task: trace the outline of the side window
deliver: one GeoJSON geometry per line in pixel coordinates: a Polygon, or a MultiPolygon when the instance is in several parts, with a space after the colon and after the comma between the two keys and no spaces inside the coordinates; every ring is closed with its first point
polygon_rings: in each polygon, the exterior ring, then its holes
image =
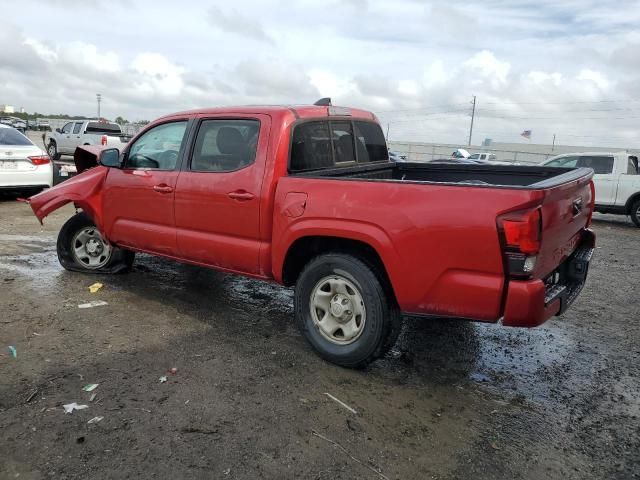
{"type": "Polygon", "coordinates": [[[640,173],[638,166],[638,157],[636,156],[629,156],[628,159],[628,163],[627,174],[636,175],[640,173]]]}
{"type": "Polygon", "coordinates": [[[63,128],[62,129],[62,133],[69,134],[71,133],[73,126],[73,122],[68,122],[70,123],[65,124],[63,128]]]}
{"type": "Polygon", "coordinates": [[[199,128],[191,161],[191,170],[207,172],[225,172],[237,170],[251,164],[255,161],[260,125],[259,120],[249,120],[217,119],[215,120],[203,120],[199,128]]]}
{"type": "Polygon", "coordinates": [[[81,128],[83,123],[79,122],[80,123],[75,123],[73,129],[73,133],[76,134],[80,133],[81,128]]]}
{"type": "Polygon", "coordinates": [[[331,147],[331,140],[328,121],[318,121],[316,122],[306,122],[299,125],[294,128],[291,150],[291,158],[290,167],[291,171],[297,171],[321,168],[333,166],[333,157],[331,147]]]}
{"type": "Polygon", "coordinates": [[[595,174],[609,174],[613,172],[614,158],[611,156],[584,156],[579,159],[578,166],[592,168],[595,174]]]}
{"type": "Polygon", "coordinates": [[[359,163],[382,161],[388,161],[389,157],[386,142],[381,128],[377,123],[360,121],[354,121],[355,128],[357,159],[359,163]]]}
{"type": "Polygon", "coordinates": [[[347,121],[331,121],[331,126],[332,136],[335,154],[335,164],[350,162],[355,162],[354,137],[351,122],[347,121]]]}
{"type": "Polygon", "coordinates": [[[152,169],[171,170],[175,169],[179,153],[183,143],[187,125],[187,121],[180,121],[160,125],[155,127],[145,133],[130,147],[126,162],[126,168],[145,168],[152,169]]]}

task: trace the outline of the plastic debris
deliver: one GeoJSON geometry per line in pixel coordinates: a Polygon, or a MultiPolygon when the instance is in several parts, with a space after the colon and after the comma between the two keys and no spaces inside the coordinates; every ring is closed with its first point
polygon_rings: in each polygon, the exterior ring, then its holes
{"type": "Polygon", "coordinates": [[[75,402],[69,404],[63,405],[64,411],[65,409],[65,414],[69,413],[73,413],[74,410],[82,410],[88,408],[88,405],[80,405],[75,402]]]}
{"type": "Polygon", "coordinates": [[[86,392],[91,392],[97,388],[99,384],[87,384],[81,389],[86,392]]]}
{"type": "Polygon", "coordinates": [[[78,305],[78,308],[83,309],[92,308],[100,306],[108,305],[109,304],[105,301],[99,300],[101,301],[92,301],[87,303],[81,304],[78,305]]]}
{"type": "Polygon", "coordinates": [[[8,349],[10,353],[10,354],[13,358],[17,358],[17,350],[15,346],[9,346],[8,349]]]}
{"type": "Polygon", "coordinates": [[[87,424],[92,424],[97,423],[104,419],[105,418],[101,416],[97,416],[95,417],[94,417],[87,422],[87,424]]]}
{"type": "Polygon", "coordinates": [[[324,395],[325,395],[345,408],[354,414],[357,414],[357,411],[331,394],[325,392],[324,395]]]}
{"type": "Polygon", "coordinates": [[[166,383],[167,381],[167,376],[162,376],[159,378],[159,382],[162,383],[166,383]]]}
{"type": "Polygon", "coordinates": [[[99,291],[104,285],[101,283],[100,282],[96,282],[88,287],[90,292],[91,293],[95,293],[99,291]]]}
{"type": "Polygon", "coordinates": [[[175,367],[172,368],[168,371],[173,375],[177,374],[178,369],[175,367]]]}
{"type": "Polygon", "coordinates": [[[95,400],[97,394],[95,393],[93,393],[90,398],[89,401],[92,402],[95,400]]]}

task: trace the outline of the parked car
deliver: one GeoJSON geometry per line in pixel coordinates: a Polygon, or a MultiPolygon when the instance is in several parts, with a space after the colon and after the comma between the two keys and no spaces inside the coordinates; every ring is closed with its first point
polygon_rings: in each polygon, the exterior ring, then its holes
{"type": "Polygon", "coordinates": [[[408,159],[407,155],[401,154],[401,153],[389,150],[388,152],[389,158],[391,161],[396,162],[404,162],[408,161],[408,159]]]}
{"type": "Polygon", "coordinates": [[[470,153],[467,150],[459,148],[455,150],[451,153],[451,158],[456,159],[465,159],[470,157],[470,153]]]}
{"type": "Polygon", "coordinates": [[[0,123],[0,190],[6,190],[17,191],[31,194],[44,188],[51,187],[53,183],[53,169],[51,160],[45,152],[34,144],[23,134],[16,129],[0,123]]]}
{"type": "Polygon", "coordinates": [[[26,127],[27,125],[25,121],[21,119],[16,117],[7,116],[0,118],[0,124],[4,124],[4,125],[12,127],[18,130],[23,133],[26,131],[26,127]]]}
{"type": "Polygon", "coordinates": [[[486,162],[496,162],[498,157],[494,154],[490,153],[476,153],[467,157],[468,160],[471,160],[483,163],[486,162]]]}
{"type": "Polygon", "coordinates": [[[323,358],[346,367],[361,367],[383,355],[396,342],[402,314],[474,319],[511,326],[533,327],[566,310],[583,287],[594,246],[594,234],[588,229],[594,200],[590,169],[480,165],[465,166],[390,162],[382,129],[371,112],[334,106],[300,106],[292,107],[231,107],[178,113],[155,120],[122,149],[81,145],[74,156],[79,175],[29,200],[38,220],[71,201],[81,211],[66,222],[58,235],[58,255],[63,268],[80,272],[106,273],[127,270],[134,260],[134,252],[142,252],[295,287],[295,315],[303,336],[323,358]]]}
{"type": "Polygon", "coordinates": [[[51,131],[50,121],[46,120],[37,120],[35,126],[37,130],[42,131],[51,131]]]}
{"type": "Polygon", "coordinates": [[[57,129],[46,137],[45,142],[47,146],[47,152],[52,159],[58,160],[62,154],[72,155],[78,145],[104,145],[120,147],[129,140],[129,136],[123,134],[120,125],[113,123],[89,120],[90,121],[75,121],[69,122],[62,127],[57,129]]]}
{"type": "Polygon", "coordinates": [[[556,156],[545,161],[542,165],[567,168],[585,167],[594,169],[595,197],[595,212],[629,215],[636,226],[640,227],[640,175],[637,156],[622,151],[609,153],[597,152],[571,153],[556,156]]]}

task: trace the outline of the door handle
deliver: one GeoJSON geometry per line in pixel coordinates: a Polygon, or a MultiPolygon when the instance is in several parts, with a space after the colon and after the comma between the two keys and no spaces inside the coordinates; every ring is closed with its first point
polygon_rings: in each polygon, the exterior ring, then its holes
{"type": "Polygon", "coordinates": [[[166,194],[164,193],[169,193],[173,192],[173,188],[165,184],[158,184],[160,185],[155,185],[153,188],[155,192],[166,194]]]}
{"type": "Polygon", "coordinates": [[[242,201],[246,201],[251,200],[255,197],[252,193],[244,191],[245,190],[239,190],[232,192],[228,193],[228,197],[235,200],[242,201]]]}

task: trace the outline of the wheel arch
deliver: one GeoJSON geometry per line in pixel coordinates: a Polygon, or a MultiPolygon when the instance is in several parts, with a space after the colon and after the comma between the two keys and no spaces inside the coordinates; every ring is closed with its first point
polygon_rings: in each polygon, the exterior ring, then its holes
{"type": "Polygon", "coordinates": [[[639,199],[640,201],[640,191],[639,191],[630,196],[625,205],[625,212],[627,215],[631,214],[631,209],[635,202],[636,203],[639,199]]]}

